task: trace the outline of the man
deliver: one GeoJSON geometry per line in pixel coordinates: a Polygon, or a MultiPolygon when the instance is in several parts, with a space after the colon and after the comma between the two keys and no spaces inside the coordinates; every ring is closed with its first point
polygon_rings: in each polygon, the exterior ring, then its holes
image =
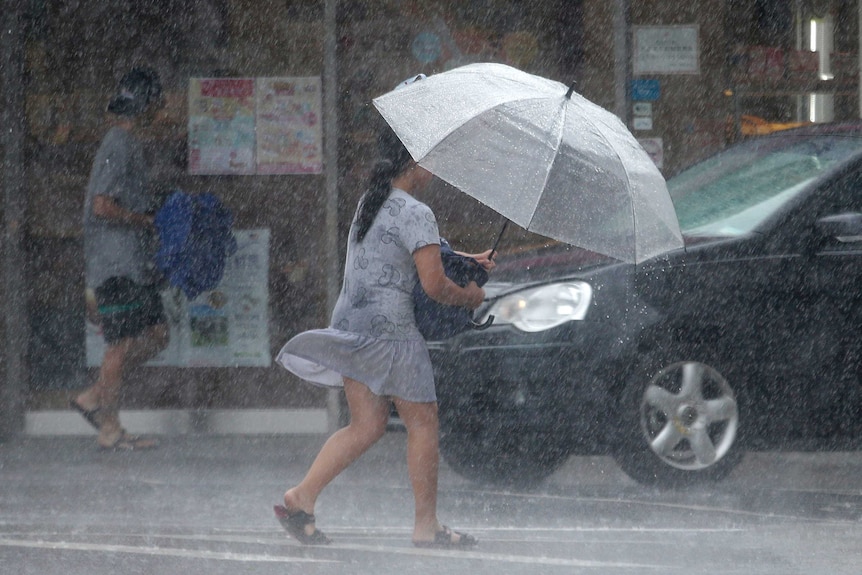
{"type": "Polygon", "coordinates": [[[150,68],[134,68],[123,77],[107,108],[113,121],[97,152],[91,172],[85,201],[84,222],[86,277],[89,314],[98,316],[106,347],[96,383],[71,400],[71,406],[98,430],[97,443],[101,448],[119,450],[147,449],[157,446],[157,441],[128,434],[120,424],[118,408],[123,374],[153,357],[167,346],[169,333],[159,292],[153,275],[152,254],[149,248],[153,225],[153,198],[147,188],[147,169],[142,146],[136,135],[139,130],[149,124],[163,104],[159,75],[150,68]]]}

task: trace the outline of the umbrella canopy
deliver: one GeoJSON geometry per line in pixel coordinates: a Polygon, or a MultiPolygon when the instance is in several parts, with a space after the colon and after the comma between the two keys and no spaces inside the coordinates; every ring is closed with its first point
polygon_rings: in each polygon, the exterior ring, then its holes
{"type": "Polygon", "coordinates": [[[640,262],[663,252],[684,246],[677,219],[663,176],[635,138],[615,115],[570,90],[563,84],[500,64],[485,63],[468,65],[428,77],[378,97],[372,101],[419,165],[528,230],[628,262],[640,262]]]}

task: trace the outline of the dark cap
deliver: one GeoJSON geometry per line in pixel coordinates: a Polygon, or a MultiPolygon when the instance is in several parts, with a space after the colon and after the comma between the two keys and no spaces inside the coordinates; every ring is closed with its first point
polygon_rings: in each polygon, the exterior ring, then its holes
{"type": "Polygon", "coordinates": [[[117,115],[130,116],[138,115],[149,106],[154,105],[159,107],[163,104],[162,95],[162,88],[159,76],[156,71],[148,67],[136,67],[125,74],[120,81],[116,93],[110,100],[107,107],[108,111],[117,115]]]}

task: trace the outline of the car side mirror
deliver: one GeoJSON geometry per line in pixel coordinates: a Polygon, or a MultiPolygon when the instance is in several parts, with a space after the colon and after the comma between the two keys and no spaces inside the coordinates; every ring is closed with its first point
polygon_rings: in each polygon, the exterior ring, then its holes
{"type": "Polygon", "coordinates": [[[841,243],[849,243],[862,242],[862,213],[857,213],[846,213],[823,217],[816,222],[815,226],[821,237],[827,238],[833,238],[841,243]]]}

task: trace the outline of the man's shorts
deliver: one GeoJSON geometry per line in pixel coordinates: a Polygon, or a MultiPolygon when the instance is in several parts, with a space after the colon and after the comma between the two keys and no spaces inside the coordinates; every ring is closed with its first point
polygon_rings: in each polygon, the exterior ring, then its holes
{"type": "Polygon", "coordinates": [[[98,287],[95,292],[104,340],[108,344],[115,344],[126,338],[132,338],[141,335],[146,328],[165,323],[166,320],[159,290],[153,285],[141,285],[126,277],[111,277],[98,287]]]}

